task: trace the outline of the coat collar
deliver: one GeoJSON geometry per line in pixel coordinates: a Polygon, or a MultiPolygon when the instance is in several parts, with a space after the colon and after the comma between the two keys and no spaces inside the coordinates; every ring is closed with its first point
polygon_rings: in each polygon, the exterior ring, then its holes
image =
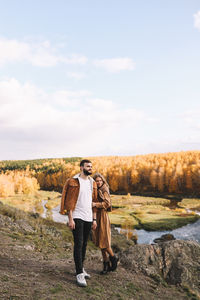
{"type": "MultiPolygon", "coordinates": [[[[88,176],[88,178],[90,181],[91,186],[93,189],[93,185],[94,179],[90,176],[88,176]]],[[[72,177],[79,180],[81,173],[79,173],[75,175],[72,177]]]]}

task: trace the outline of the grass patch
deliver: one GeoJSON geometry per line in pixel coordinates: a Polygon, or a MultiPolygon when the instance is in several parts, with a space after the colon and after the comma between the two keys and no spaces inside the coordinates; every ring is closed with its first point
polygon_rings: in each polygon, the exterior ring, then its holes
{"type": "Polygon", "coordinates": [[[187,198],[185,198],[180,202],[178,203],[180,207],[186,208],[189,209],[196,209],[200,211],[200,199],[194,199],[196,198],[191,199],[187,198]]]}
{"type": "Polygon", "coordinates": [[[168,205],[170,204],[170,200],[162,198],[148,197],[139,196],[123,195],[111,195],[112,205],[114,206],[123,207],[128,205],[134,207],[138,205],[151,205],[155,204],[160,205],[168,205]]]}
{"type": "Polygon", "coordinates": [[[112,225],[113,224],[117,226],[120,226],[127,225],[132,228],[134,228],[137,224],[138,226],[138,222],[131,214],[131,210],[128,208],[121,208],[114,210],[110,213],[109,214],[110,220],[112,225]]]}
{"type": "Polygon", "coordinates": [[[17,232],[12,232],[14,233],[10,234],[7,235],[13,239],[20,239],[22,236],[23,235],[17,232]]]}
{"type": "Polygon", "coordinates": [[[123,227],[125,225],[134,228],[138,229],[142,228],[150,231],[165,230],[171,230],[185,225],[189,223],[192,223],[198,220],[199,216],[194,213],[195,212],[188,213],[185,208],[197,207],[200,203],[200,199],[184,199],[183,202],[179,202],[179,208],[173,209],[169,207],[170,200],[161,198],[134,196],[129,195],[125,196],[117,195],[111,195],[112,201],[113,206],[119,208],[113,210],[110,214],[110,219],[112,224],[123,227]]]}
{"type": "Polygon", "coordinates": [[[1,281],[6,282],[10,281],[9,280],[9,277],[6,275],[5,275],[1,277],[1,281]]]}
{"type": "Polygon", "coordinates": [[[131,282],[127,284],[126,289],[126,293],[131,294],[129,295],[133,295],[137,293],[135,292],[139,292],[141,289],[136,286],[135,285],[135,284],[131,282]]]}
{"type": "Polygon", "coordinates": [[[102,288],[98,286],[88,286],[84,288],[84,292],[85,292],[89,295],[95,295],[95,299],[101,299],[102,293],[102,288]]]}
{"type": "Polygon", "coordinates": [[[180,209],[177,209],[173,210],[166,207],[164,207],[160,205],[154,205],[148,206],[147,205],[142,207],[134,212],[133,213],[138,220],[142,228],[146,230],[152,231],[163,230],[171,230],[185,225],[196,221],[199,219],[199,216],[192,213],[188,213],[184,210],[180,209]]]}
{"type": "Polygon", "coordinates": [[[50,293],[53,294],[59,293],[60,292],[64,290],[64,289],[61,284],[57,284],[56,286],[50,289],[50,293]]]}
{"type": "Polygon", "coordinates": [[[4,204],[14,207],[27,212],[31,212],[34,211],[40,214],[42,214],[44,211],[42,204],[42,200],[46,200],[47,202],[45,205],[47,209],[51,209],[55,207],[60,204],[61,194],[57,192],[52,191],[54,192],[45,191],[39,190],[41,191],[37,191],[32,194],[28,195],[22,194],[17,194],[13,196],[7,197],[0,197],[0,201],[4,204]]]}

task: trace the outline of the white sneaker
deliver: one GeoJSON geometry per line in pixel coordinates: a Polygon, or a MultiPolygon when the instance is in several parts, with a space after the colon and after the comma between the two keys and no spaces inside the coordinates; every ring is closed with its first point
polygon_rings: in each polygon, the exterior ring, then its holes
{"type": "Polygon", "coordinates": [[[81,273],[77,275],[76,278],[77,283],[79,286],[86,287],[87,285],[87,283],[85,279],[84,273],[81,273]]]}
{"type": "Polygon", "coordinates": [[[90,279],[91,277],[91,275],[86,272],[84,268],[83,269],[83,273],[86,279],[90,279]]]}

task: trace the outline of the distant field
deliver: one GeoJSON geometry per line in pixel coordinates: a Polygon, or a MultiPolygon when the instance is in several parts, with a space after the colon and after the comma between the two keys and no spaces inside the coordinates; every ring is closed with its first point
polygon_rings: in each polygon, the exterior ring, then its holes
{"type": "MultiPolygon", "coordinates": [[[[170,208],[170,200],[159,198],[148,197],[132,196],[129,195],[125,196],[111,195],[113,210],[110,214],[111,223],[120,226],[124,227],[141,228],[148,230],[169,230],[177,228],[192,222],[195,222],[199,217],[193,212],[188,213],[186,209],[190,208],[194,208],[194,205],[200,204],[200,199],[185,199],[182,207],[170,208]]],[[[178,206],[182,206],[180,201],[178,206]]]]}
{"type": "MultiPolygon", "coordinates": [[[[161,198],[145,197],[126,195],[128,196],[111,195],[113,210],[109,215],[112,224],[123,227],[130,228],[142,228],[148,230],[170,230],[184,225],[191,222],[195,222],[199,217],[193,212],[188,213],[186,209],[198,208],[200,201],[199,199],[184,199],[184,201],[177,204],[180,206],[172,210],[169,205],[171,200],[161,198]]],[[[61,194],[57,192],[41,191],[37,191],[30,195],[18,195],[7,197],[1,197],[0,201],[11,206],[27,211],[36,212],[42,215],[44,211],[43,204],[45,200],[45,207],[47,211],[48,218],[52,218],[51,209],[59,205],[60,204],[61,194]]]]}

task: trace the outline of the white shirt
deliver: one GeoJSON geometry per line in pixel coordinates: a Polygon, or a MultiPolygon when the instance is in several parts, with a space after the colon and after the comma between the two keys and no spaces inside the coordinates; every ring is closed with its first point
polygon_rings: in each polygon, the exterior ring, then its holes
{"type": "Polygon", "coordinates": [[[83,219],[81,220],[85,221],[92,222],[93,217],[92,210],[92,192],[93,188],[90,180],[88,179],[83,179],[80,177],[78,177],[79,182],[80,186],[79,194],[76,205],[75,209],[72,213],[73,220],[75,218],[83,219]]]}

